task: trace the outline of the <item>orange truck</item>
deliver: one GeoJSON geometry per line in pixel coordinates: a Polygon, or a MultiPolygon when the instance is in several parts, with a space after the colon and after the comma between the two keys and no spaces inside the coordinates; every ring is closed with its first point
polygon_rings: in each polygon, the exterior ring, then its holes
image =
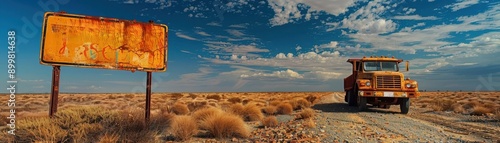
{"type": "MultiPolygon", "coordinates": [[[[374,107],[389,109],[391,105],[400,105],[401,113],[406,114],[408,113],[410,105],[410,98],[415,98],[420,96],[420,92],[418,90],[418,85],[417,81],[404,77],[404,74],[400,72],[399,64],[404,61],[393,57],[379,56],[380,57],[374,56],[355,59],[349,59],[346,61],[352,64],[352,74],[344,79],[345,102],[347,102],[349,106],[357,106],[360,112],[368,108],[367,104],[370,104],[374,107]]],[[[409,62],[406,60],[406,71],[409,71],[409,62]]]]}

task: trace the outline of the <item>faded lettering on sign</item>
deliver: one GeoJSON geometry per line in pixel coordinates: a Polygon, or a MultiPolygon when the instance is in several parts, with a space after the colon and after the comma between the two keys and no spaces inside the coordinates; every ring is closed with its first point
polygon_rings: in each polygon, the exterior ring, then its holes
{"type": "Polygon", "coordinates": [[[151,23],[146,23],[123,20],[66,14],[52,13],[48,12],[45,16],[42,39],[41,52],[40,59],[42,64],[55,65],[65,65],[83,67],[128,70],[153,71],[165,71],[168,45],[167,34],[168,36],[168,29],[166,25],[151,23]]]}

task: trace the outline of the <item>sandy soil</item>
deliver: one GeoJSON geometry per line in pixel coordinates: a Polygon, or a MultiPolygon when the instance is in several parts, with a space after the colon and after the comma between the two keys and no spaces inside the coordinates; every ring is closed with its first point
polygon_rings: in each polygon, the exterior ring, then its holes
{"type": "MultiPolygon", "coordinates": [[[[225,108],[236,102],[245,104],[252,102],[262,106],[268,105],[273,101],[284,101],[288,99],[301,98],[313,95],[320,98],[312,108],[316,111],[316,115],[310,120],[298,119],[299,109],[288,115],[277,115],[280,126],[271,128],[264,128],[259,121],[246,122],[252,129],[252,135],[246,139],[233,139],[218,140],[201,137],[195,137],[192,142],[308,142],[500,142],[500,118],[498,114],[500,107],[500,92],[471,93],[467,92],[425,92],[422,97],[412,100],[410,113],[406,115],[399,114],[399,106],[393,106],[389,109],[371,108],[364,112],[357,112],[355,107],[348,106],[344,101],[344,92],[316,92],[292,93],[275,92],[271,93],[154,93],[152,99],[152,114],[158,113],[162,108],[177,102],[182,102],[194,109],[200,106],[210,106],[225,108]],[[490,113],[478,116],[469,115],[468,111],[460,105],[460,110],[455,108],[448,110],[437,110],[436,103],[429,101],[452,98],[454,103],[467,104],[471,102],[479,102],[476,106],[488,104],[487,109],[491,108],[490,113]],[[237,98],[237,101],[231,100],[237,98]]],[[[59,110],[80,105],[94,105],[113,110],[132,106],[143,108],[145,99],[144,94],[61,94],[59,100],[59,110]]],[[[48,112],[49,94],[26,94],[16,96],[16,109],[18,118],[33,116],[47,116],[48,112]]],[[[0,106],[0,115],[4,118],[7,114],[8,106],[0,106]]],[[[7,101],[9,96],[1,95],[0,100],[7,101]]],[[[5,122],[0,122],[0,128],[5,128],[5,122]]]]}

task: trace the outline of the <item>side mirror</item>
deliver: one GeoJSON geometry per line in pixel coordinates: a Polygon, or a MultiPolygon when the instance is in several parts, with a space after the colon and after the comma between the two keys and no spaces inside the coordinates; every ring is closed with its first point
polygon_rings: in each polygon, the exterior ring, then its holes
{"type": "Polygon", "coordinates": [[[409,71],[409,61],[407,61],[405,62],[406,70],[407,71],[409,71]]]}

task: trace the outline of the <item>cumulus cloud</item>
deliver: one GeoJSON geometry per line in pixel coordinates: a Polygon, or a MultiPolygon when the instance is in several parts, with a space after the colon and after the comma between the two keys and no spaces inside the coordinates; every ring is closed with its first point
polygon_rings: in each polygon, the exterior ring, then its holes
{"type": "Polygon", "coordinates": [[[247,74],[243,74],[239,77],[244,78],[253,78],[251,77],[258,78],[275,78],[292,79],[300,79],[304,78],[303,75],[302,75],[297,72],[290,69],[286,69],[288,70],[276,71],[275,71],[271,73],[265,73],[261,72],[250,74],[252,75],[247,74]]]}
{"type": "Polygon", "coordinates": [[[367,5],[359,9],[353,13],[348,16],[348,18],[344,18],[341,22],[335,23],[329,23],[334,27],[327,30],[328,31],[340,28],[347,28],[353,30],[357,33],[368,34],[381,34],[391,32],[395,30],[398,25],[391,20],[388,20],[380,17],[379,15],[386,11],[388,7],[385,7],[381,1],[370,1],[367,5]]]}
{"type": "Polygon", "coordinates": [[[197,39],[184,34],[180,32],[176,32],[176,36],[178,36],[178,37],[190,40],[196,41],[197,39]]]}
{"type": "Polygon", "coordinates": [[[454,11],[458,11],[458,10],[466,8],[479,3],[479,0],[459,0],[459,2],[454,4],[444,6],[446,7],[444,8],[451,8],[453,12],[454,11]]]}
{"type": "Polygon", "coordinates": [[[394,19],[403,20],[435,20],[440,19],[434,16],[431,16],[423,17],[419,15],[407,15],[403,16],[395,16],[394,19]]]}
{"type": "Polygon", "coordinates": [[[196,33],[203,36],[211,36],[211,35],[207,33],[202,31],[199,31],[197,32],[196,33]]]}
{"type": "Polygon", "coordinates": [[[282,25],[299,20],[303,18],[307,20],[311,19],[311,15],[315,13],[321,12],[325,12],[332,15],[337,16],[348,11],[348,8],[354,5],[354,0],[268,0],[268,3],[275,12],[274,18],[270,19],[270,24],[273,26],[277,26],[282,25]],[[301,13],[300,10],[302,8],[308,8],[307,13],[301,13]],[[301,7],[300,4],[307,6],[305,7],[301,7]]]}

